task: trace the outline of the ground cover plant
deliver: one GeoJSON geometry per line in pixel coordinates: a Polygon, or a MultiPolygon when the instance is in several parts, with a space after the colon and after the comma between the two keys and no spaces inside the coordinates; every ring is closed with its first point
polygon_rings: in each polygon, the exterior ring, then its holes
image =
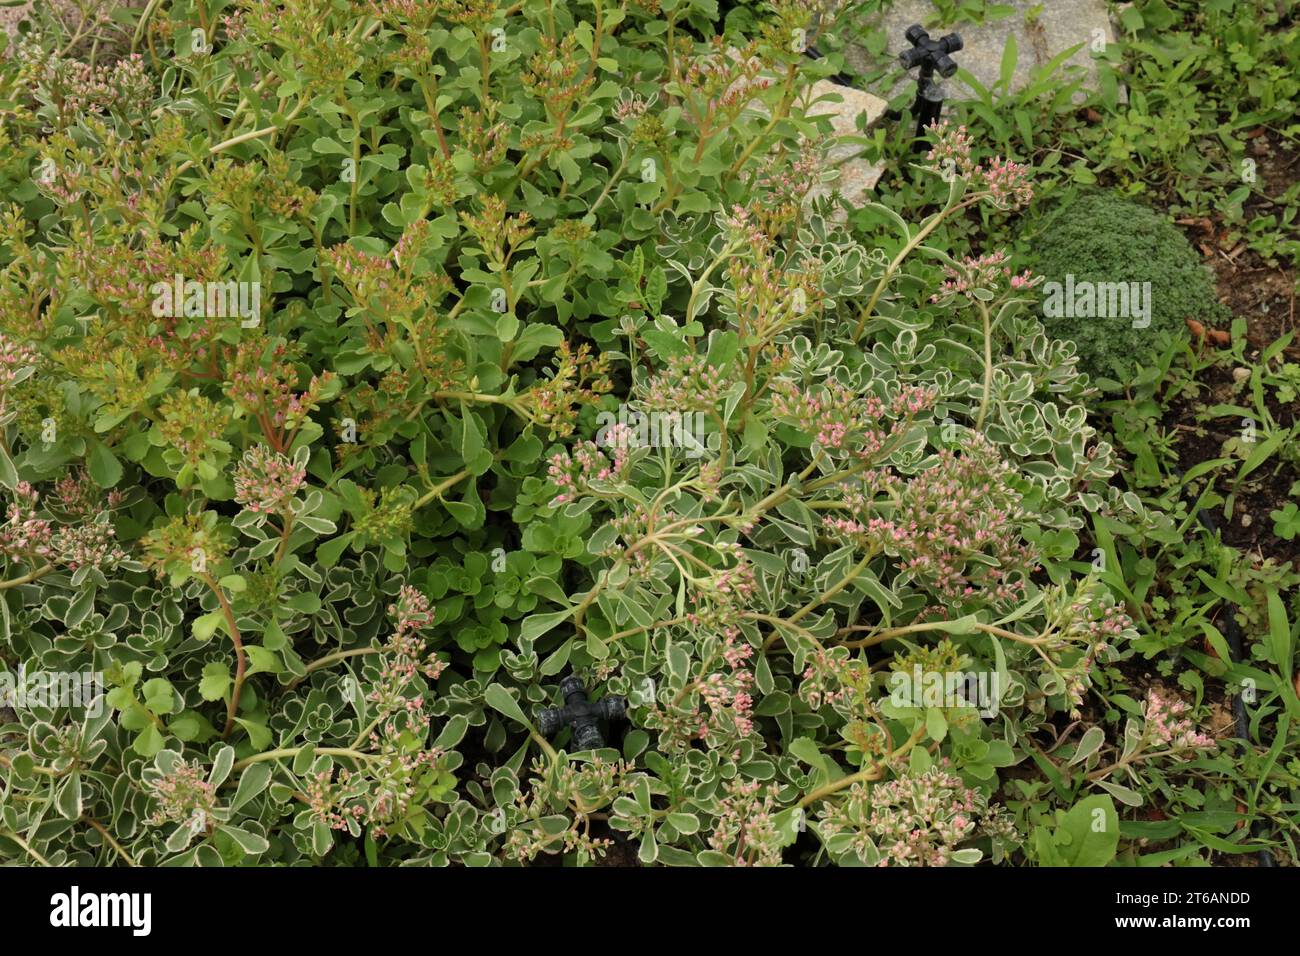
{"type": "MultiPolygon", "coordinates": [[[[1186,767],[1165,779],[1158,806],[1140,809],[1121,824],[1123,834],[1146,841],[1155,860],[1232,866],[1295,861],[1295,728],[1291,717],[1274,724],[1273,701],[1259,705],[1255,681],[1295,675],[1293,660],[1267,648],[1297,616],[1296,548],[1286,534],[1287,505],[1297,493],[1293,448],[1294,396],[1285,386],[1294,357],[1296,167],[1293,75],[1300,39],[1293,15],[1271,3],[1141,3],[1111,7],[1118,40],[1098,49],[1087,36],[1079,38],[1100,65],[1097,89],[1089,88],[1080,72],[1048,61],[1018,90],[1003,82],[954,108],[981,152],[1017,153],[1034,167],[1037,199],[1026,215],[1009,223],[972,219],[953,221],[937,241],[953,256],[987,242],[1001,243],[1031,264],[1055,211],[1089,195],[1132,196],[1180,229],[1218,279],[1218,290],[1184,315],[1190,339],[1156,353],[1154,342],[1121,329],[1078,342],[1083,352],[1113,349],[1116,335],[1129,335],[1128,348],[1148,354],[1134,374],[1116,380],[1102,373],[1086,403],[1120,460],[1116,477],[1149,515],[1139,520],[1101,518],[1083,538],[1080,568],[1088,555],[1136,621],[1140,659],[1111,670],[1104,698],[1137,698],[1153,680],[1173,681],[1210,708],[1207,732],[1250,739],[1252,745],[1213,767],[1186,767]],[[1245,854],[1230,848],[1246,826],[1281,841],[1287,849],[1245,854]],[[1206,803],[1244,793],[1244,816],[1205,813],[1206,803]],[[1270,803],[1263,820],[1255,811],[1262,799],[1270,803]]],[[[891,176],[887,161],[881,201],[900,209],[924,196],[906,175],[891,176]]],[[[898,157],[907,146],[876,129],[872,159],[898,157]]],[[[1027,50],[1009,44],[1001,60],[1004,79],[1027,50]]],[[[856,224],[873,236],[889,226],[864,211],[856,224]]],[[[968,10],[943,26],[966,30],[977,18],[968,10]]],[[[1067,325],[1040,308],[1045,325],[1067,325]]]]}
{"type": "MultiPolygon", "coordinates": [[[[1208,344],[1187,328],[1103,393],[1071,342],[1043,325],[1043,284],[1016,235],[1043,197],[1068,188],[1055,167],[971,114],[931,129],[924,152],[895,156],[899,184],[859,209],[815,192],[829,171],[813,82],[843,68],[836,41],[863,9],[790,0],[726,17],[707,0],[500,4],[490,0],[177,0],[64,29],[42,17],[0,60],[0,425],[0,480],[7,509],[0,542],[0,859],[38,865],[1191,865],[1296,853],[1295,567],[1252,560],[1189,528],[1203,509],[1226,509],[1282,481],[1298,381],[1283,344],[1247,360],[1243,339],[1222,361],[1259,364],[1195,414],[1201,423],[1250,417],[1255,438],[1191,462],[1161,435],[1163,409],[1195,400],[1208,344]],[[556,717],[566,677],[614,714],[582,748],[572,710],[556,717]],[[1243,659],[1210,616],[1226,599],[1251,639],[1243,659]],[[1245,685],[1250,693],[1247,731],[1215,721],[1245,685]]],[[[1279,542],[1300,536],[1294,510],[1278,499],[1269,523],[1279,542]]],[[[1284,248],[1257,230],[1251,248],[1284,248]]]]}
{"type": "Polygon", "coordinates": [[[1141,369],[1155,365],[1161,353],[1172,344],[1189,338],[1187,318],[1211,327],[1223,326],[1227,310],[1215,301],[1213,275],[1178,228],[1148,208],[1106,192],[1082,194],[1056,210],[1043,225],[1034,260],[1037,272],[1064,287],[1072,277],[1085,289],[1071,299],[1068,287],[1059,291],[1060,302],[1044,302],[1045,325],[1052,336],[1076,342],[1083,362],[1094,378],[1131,379],[1141,369]],[[1096,323],[1085,321],[1093,316],[1118,319],[1104,334],[1097,334],[1096,323]],[[1109,316],[1113,283],[1120,283],[1114,316],[1109,316]],[[1088,301],[1084,296],[1097,288],[1107,301],[1088,301]],[[1124,308],[1124,293],[1128,294],[1130,308],[1124,308]],[[1135,313],[1127,326],[1121,319],[1135,313]]]}

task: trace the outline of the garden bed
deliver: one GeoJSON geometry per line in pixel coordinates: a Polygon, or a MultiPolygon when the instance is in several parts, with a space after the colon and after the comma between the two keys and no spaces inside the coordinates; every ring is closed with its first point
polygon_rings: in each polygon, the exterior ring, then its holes
{"type": "Polygon", "coordinates": [[[0,861],[47,866],[762,866],[1145,867],[1295,865],[1300,827],[1300,349],[1295,328],[1300,30],[1286,13],[1247,0],[1113,4],[1086,64],[1047,46],[1071,35],[1030,6],[936,3],[933,27],[1040,37],[971,72],[917,148],[907,80],[878,32],[882,4],[549,3],[454,0],[173,0],[73,25],[34,10],[0,69],[0,501],[0,861]],[[1061,313],[1061,282],[1088,292],[1061,313]]]}

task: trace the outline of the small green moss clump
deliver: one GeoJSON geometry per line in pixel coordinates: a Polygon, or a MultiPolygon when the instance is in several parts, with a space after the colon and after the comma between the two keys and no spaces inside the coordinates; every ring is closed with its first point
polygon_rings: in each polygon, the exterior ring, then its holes
{"type": "Polygon", "coordinates": [[[1111,193],[1095,192],[1082,194],[1060,208],[1045,222],[1033,253],[1035,271],[1045,277],[1041,315],[1048,334],[1077,343],[1081,368],[1092,376],[1128,380],[1137,369],[1152,364],[1173,339],[1187,337],[1186,319],[1194,318],[1210,326],[1222,322],[1228,311],[1217,302],[1213,277],[1182,233],[1151,209],[1111,193]]]}

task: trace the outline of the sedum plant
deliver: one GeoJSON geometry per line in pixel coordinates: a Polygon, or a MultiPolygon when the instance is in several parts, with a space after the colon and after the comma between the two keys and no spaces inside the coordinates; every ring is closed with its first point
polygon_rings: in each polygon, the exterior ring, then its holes
{"type": "Polygon", "coordinates": [[[926,241],[968,208],[1003,216],[1032,198],[1028,169],[1008,161],[974,164],[964,130],[939,129],[923,170],[948,196],[915,225],[892,213],[898,241],[868,248],[807,194],[823,181],[826,120],[812,117],[812,81],[832,68],[802,56],[836,11],[802,2],[773,3],[749,36],[714,37],[711,3],[298,0],[186,1],[146,8],[132,52],[87,71],[57,37],[28,36],[0,70],[6,208],[0,220],[0,405],[3,409],[0,658],[6,672],[92,673],[103,693],[86,701],[32,698],[0,712],[0,856],[46,864],[515,865],[558,853],[587,865],[626,845],[643,864],[726,865],[1110,861],[1119,835],[1114,804],[1140,805],[1150,762],[1182,760],[1213,743],[1169,727],[1190,717],[1167,698],[1120,737],[1094,707],[1093,684],[1136,634],[1097,576],[1072,563],[1091,512],[1156,521],[1108,488],[1112,454],[1087,423],[1074,355],[1024,309],[1035,281],[994,250],[958,261],[926,241]],[[570,673],[596,698],[626,695],[629,719],[604,727],[606,747],[573,752],[570,730],[543,737],[537,717],[570,673]],[[1029,799],[1042,760],[1059,783],[1054,799],[1029,799]],[[1073,829],[1095,802],[1108,827],[1073,829]],[[1036,756],[1045,731],[1070,757],[1036,756]],[[992,695],[956,691],[979,674],[992,695]]]}

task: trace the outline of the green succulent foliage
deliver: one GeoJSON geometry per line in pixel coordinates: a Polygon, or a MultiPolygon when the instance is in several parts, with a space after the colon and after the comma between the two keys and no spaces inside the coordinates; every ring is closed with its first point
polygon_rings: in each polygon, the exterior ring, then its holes
{"type": "MultiPolygon", "coordinates": [[[[47,38],[0,66],[3,115],[0,332],[8,378],[1,378],[0,689],[23,668],[102,674],[99,705],[0,700],[0,860],[59,864],[515,866],[554,854],[587,866],[622,844],[645,866],[1156,863],[1138,807],[1172,801],[1193,816],[1174,850],[1184,862],[1254,847],[1240,820],[1282,820],[1300,770],[1286,752],[1295,633],[1277,600],[1265,603],[1269,639],[1234,677],[1255,680],[1283,746],[1240,757],[1270,783],[1239,813],[1225,753],[1165,749],[1115,667],[1160,643],[1120,611],[1149,571],[1114,535],[1171,532],[1171,521],[1113,486],[1116,458],[1090,419],[1076,358],[1004,283],[936,309],[929,256],[953,266],[970,223],[953,214],[975,184],[922,172],[923,187],[840,217],[837,199],[804,200],[825,169],[805,145],[825,130],[802,94],[841,64],[806,60],[789,41],[812,24],[807,3],[757,5],[730,19],[734,58],[707,41],[718,11],[712,0],[593,5],[415,2],[379,8],[337,0],[237,1],[211,47],[193,46],[194,4],[151,5],[143,80],[124,65],[91,110],[70,109],[63,38],[47,38]],[[262,284],[258,324],[153,314],[137,279],[159,265],[262,284]],[[629,718],[606,728],[606,747],[578,753],[569,729],[544,739],[537,718],[572,673],[596,700],[625,694],[629,718]],[[891,673],[972,671],[994,678],[1002,693],[982,715],[968,700],[891,694],[891,673]],[[687,413],[691,445],[598,445],[611,413],[687,413]],[[931,542],[969,536],[935,551],[906,530],[939,510],[931,542]],[[1187,768],[1220,781],[1207,796],[1187,768]]],[[[1198,719],[1204,687],[1180,678],[1198,719]]],[[[1005,206],[983,210],[1005,229],[1005,206]]]]}
{"type": "Polygon", "coordinates": [[[1069,276],[1078,290],[1087,285],[1097,310],[1109,284],[1120,283],[1149,290],[1146,301],[1150,316],[1087,317],[1056,314],[1066,310],[1064,289],[1061,293],[1061,307],[1048,309],[1045,293],[1042,323],[1050,336],[1075,342],[1081,368],[1095,378],[1130,382],[1139,369],[1153,366],[1171,343],[1189,339],[1186,320],[1193,319],[1208,327],[1224,325],[1228,312],[1217,300],[1213,277],[1182,232],[1153,209],[1108,191],[1088,191],[1070,198],[1044,220],[1031,247],[1031,265],[1035,272],[1064,287],[1069,276]]]}

